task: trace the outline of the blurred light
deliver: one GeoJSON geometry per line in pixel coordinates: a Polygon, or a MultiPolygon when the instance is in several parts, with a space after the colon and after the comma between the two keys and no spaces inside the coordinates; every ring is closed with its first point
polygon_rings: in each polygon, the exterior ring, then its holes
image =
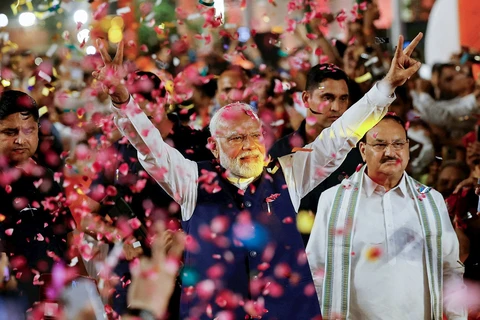
{"type": "Polygon", "coordinates": [[[124,19],[123,21],[122,17],[117,16],[117,17],[112,18],[111,22],[111,26],[114,27],[116,27],[123,28],[124,24],[124,19]]]}
{"type": "Polygon", "coordinates": [[[96,54],[96,48],[93,46],[88,46],[86,49],[87,56],[88,55],[92,55],[96,54]]]}
{"type": "Polygon", "coordinates": [[[108,31],[108,38],[110,42],[114,43],[118,43],[122,40],[123,36],[122,29],[116,26],[112,26],[108,31]]]}
{"type": "Polygon", "coordinates": [[[79,23],[84,24],[87,22],[88,18],[88,14],[85,10],[81,9],[75,11],[73,18],[75,22],[75,23],[79,23]]]}
{"type": "Polygon", "coordinates": [[[8,25],[8,18],[5,14],[1,13],[3,14],[0,14],[0,27],[4,27],[8,25]]]}
{"type": "Polygon", "coordinates": [[[220,16],[222,17],[222,21],[225,21],[225,11],[224,0],[217,0],[214,2],[215,14],[216,16],[220,16]]]}
{"type": "Polygon", "coordinates": [[[24,27],[28,27],[34,25],[36,21],[36,19],[35,15],[31,12],[24,12],[19,15],[19,21],[20,25],[24,27]]]}
{"type": "Polygon", "coordinates": [[[271,21],[270,20],[269,16],[265,15],[263,17],[263,21],[267,23],[271,21]]]}
{"type": "Polygon", "coordinates": [[[82,29],[82,30],[78,32],[77,37],[78,42],[82,43],[83,41],[87,42],[89,38],[90,30],[88,29],[82,29]]]}
{"type": "Polygon", "coordinates": [[[174,66],[178,66],[180,64],[180,60],[176,57],[174,57],[173,60],[173,64],[174,66]]]}
{"type": "Polygon", "coordinates": [[[0,83],[1,83],[3,87],[7,87],[11,85],[11,82],[8,80],[4,79],[0,81],[0,83]]]}
{"type": "Polygon", "coordinates": [[[34,61],[37,66],[39,66],[43,61],[43,59],[39,57],[37,57],[34,61]]]}

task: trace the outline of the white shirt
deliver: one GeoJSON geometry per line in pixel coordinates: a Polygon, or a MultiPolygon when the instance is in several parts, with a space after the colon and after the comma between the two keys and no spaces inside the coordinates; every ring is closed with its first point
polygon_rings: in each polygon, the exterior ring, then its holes
{"type": "Polygon", "coordinates": [[[420,221],[413,201],[408,201],[411,196],[407,188],[405,174],[398,186],[386,192],[384,187],[377,184],[364,173],[363,187],[360,199],[363,210],[358,210],[353,238],[352,276],[350,302],[350,313],[352,319],[431,319],[430,301],[424,255],[423,234],[420,221]],[[380,257],[372,258],[368,255],[374,250],[379,250],[380,257]]]}
{"type": "Polygon", "coordinates": [[[471,116],[480,113],[480,107],[477,102],[476,96],[472,94],[462,97],[455,98],[450,100],[434,100],[428,93],[419,93],[412,91],[411,93],[413,105],[419,114],[420,118],[429,123],[446,128],[450,130],[454,130],[457,134],[455,135],[460,137],[465,130],[470,130],[476,120],[471,116]]]}
{"type": "MultiPolygon", "coordinates": [[[[310,152],[297,152],[279,159],[285,178],[291,200],[296,212],[300,204],[301,199],[339,167],[348,153],[365,133],[377,123],[386,114],[388,106],[393,102],[396,96],[388,97],[387,83],[379,82],[362,98],[328,128],[324,129],[314,142],[305,147],[314,150],[310,152]]],[[[138,157],[141,164],[147,171],[172,198],[181,206],[183,221],[189,220],[194,212],[197,200],[198,163],[186,159],[175,149],[171,147],[163,141],[159,132],[131,98],[129,102],[123,109],[114,108],[116,125],[138,151],[138,157]]]]}
{"type": "MultiPolygon", "coordinates": [[[[386,192],[384,187],[377,184],[365,174],[353,231],[350,294],[350,307],[347,319],[377,320],[414,320],[431,319],[431,307],[424,248],[424,235],[414,201],[406,183],[406,174],[404,174],[398,186],[386,192]]],[[[318,297],[322,306],[323,284],[329,213],[338,188],[338,185],[322,193],[319,202],[316,218],[306,250],[318,297]]],[[[458,241],[451,225],[446,207],[440,194],[436,190],[431,190],[441,215],[443,232],[442,240],[444,261],[444,292],[451,292],[452,287],[456,290],[462,286],[463,265],[458,262],[458,241]]],[[[449,319],[466,319],[462,308],[452,307],[448,310],[448,303],[444,302],[445,313],[449,319]]],[[[452,301],[451,294],[445,294],[444,301],[452,301]]]]}

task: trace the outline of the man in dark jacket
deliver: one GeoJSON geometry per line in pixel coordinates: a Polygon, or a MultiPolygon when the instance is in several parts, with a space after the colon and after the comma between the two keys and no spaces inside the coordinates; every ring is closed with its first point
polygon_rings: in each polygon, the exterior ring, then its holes
{"type": "Polygon", "coordinates": [[[18,286],[20,294],[28,299],[29,306],[40,299],[41,279],[42,274],[51,273],[55,264],[66,260],[67,247],[67,234],[75,228],[75,223],[68,208],[65,204],[65,197],[53,173],[48,169],[37,164],[32,157],[37,150],[39,138],[39,117],[36,103],[33,98],[22,92],[13,90],[2,93],[0,101],[0,242],[3,249],[8,255],[14,276],[18,279],[18,286]]]}
{"type": "MultiPolygon", "coordinates": [[[[350,93],[349,95],[350,80],[344,71],[336,67],[332,68],[330,64],[322,64],[312,67],[307,76],[306,90],[302,94],[302,99],[307,111],[307,117],[311,117],[316,120],[314,123],[304,120],[301,124],[298,130],[284,137],[276,142],[272,147],[269,152],[272,158],[278,158],[294,152],[295,148],[300,148],[314,141],[325,128],[329,128],[335,120],[339,118],[347,109],[350,104],[350,93]]],[[[316,212],[319,198],[322,192],[340,183],[345,177],[354,173],[358,165],[363,162],[358,148],[353,148],[347,155],[343,163],[321,183],[304,197],[301,201],[299,211],[305,210],[315,214],[316,212]]],[[[302,235],[305,245],[308,243],[309,233],[302,235]]]]}

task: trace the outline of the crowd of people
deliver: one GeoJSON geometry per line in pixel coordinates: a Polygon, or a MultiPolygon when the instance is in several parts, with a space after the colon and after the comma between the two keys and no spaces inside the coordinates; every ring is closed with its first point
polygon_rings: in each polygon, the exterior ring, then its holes
{"type": "Polygon", "coordinates": [[[239,38],[239,31],[225,28],[212,13],[211,1],[201,1],[199,5],[212,44],[201,49],[186,28],[179,28],[184,34],[175,43],[164,42],[139,57],[125,57],[124,50],[130,43],[96,40],[97,53],[76,59],[71,47],[65,46],[52,55],[21,51],[10,41],[1,42],[0,123],[0,318],[112,319],[116,318],[169,319],[462,319],[477,319],[480,315],[480,222],[476,189],[480,175],[480,133],[476,117],[480,110],[480,86],[476,66],[476,52],[466,47],[448,63],[424,66],[419,48],[421,33],[407,42],[401,35],[392,50],[373,25],[379,14],[375,0],[356,6],[354,17],[343,22],[342,16],[309,11],[302,21],[291,22],[287,31],[303,43],[294,49],[285,47],[282,35],[272,33],[239,38]],[[328,39],[322,31],[332,23],[342,23],[347,35],[346,39],[328,39]]]}

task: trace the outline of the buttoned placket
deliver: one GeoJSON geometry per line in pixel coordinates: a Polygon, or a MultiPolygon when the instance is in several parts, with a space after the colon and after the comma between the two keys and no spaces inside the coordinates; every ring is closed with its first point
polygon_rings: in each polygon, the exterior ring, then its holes
{"type": "Polygon", "coordinates": [[[386,243],[387,249],[386,247],[388,258],[388,263],[392,264],[396,264],[396,246],[394,237],[395,231],[395,226],[393,220],[392,194],[395,190],[391,190],[388,192],[384,192],[383,199],[383,205],[384,217],[386,236],[386,243]]]}

